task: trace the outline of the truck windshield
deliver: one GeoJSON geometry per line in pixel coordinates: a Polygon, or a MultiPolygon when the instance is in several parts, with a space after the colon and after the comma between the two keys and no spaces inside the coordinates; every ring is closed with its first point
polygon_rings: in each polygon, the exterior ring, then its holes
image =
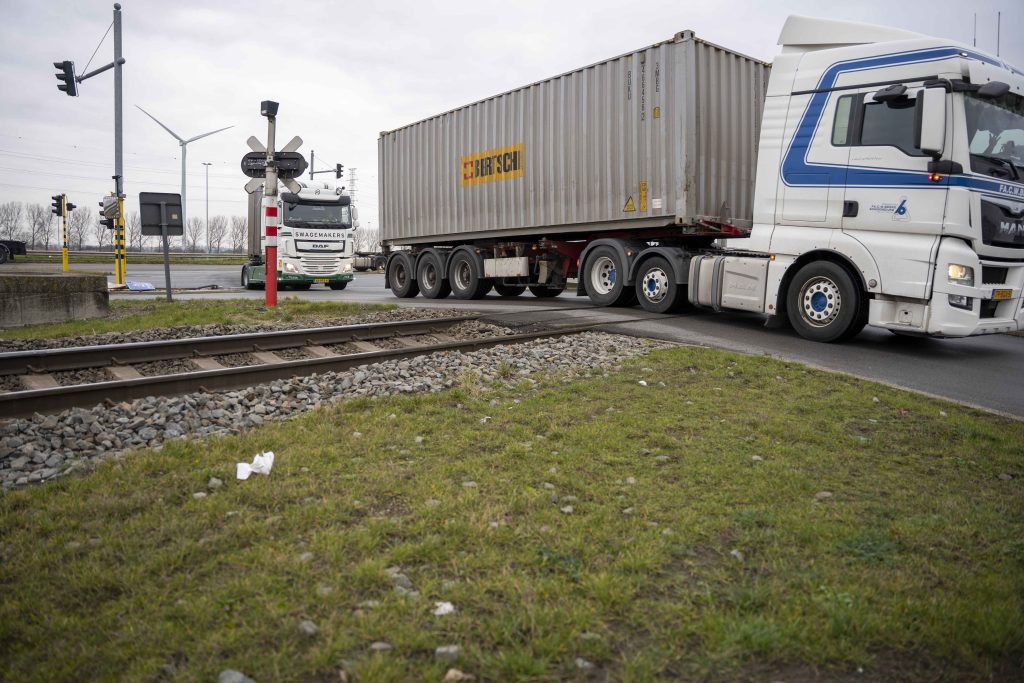
{"type": "Polygon", "coordinates": [[[1024,97],[1008,93],[998,98],[990,99],[980,98],[969,92],[966,99],[966,115],[972,170],[994,176],[1019,180],[1024,179],[1024,97]]]}
{"type": "Polygon", "coordinates": [[[350,206],[315,204],[298,204],[284,203],[284,225],[303,227],[332,228],[346,229],[351,227],[350,206]]]}

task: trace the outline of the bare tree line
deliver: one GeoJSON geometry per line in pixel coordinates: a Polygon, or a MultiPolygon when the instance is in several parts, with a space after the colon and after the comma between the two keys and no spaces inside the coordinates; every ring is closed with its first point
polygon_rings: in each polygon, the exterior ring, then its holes
{"type": "MultiPolygon", "coordinates": [[[[61,249],[61,220],[53,215],[49,205],[11,201],[0,204],[0,239],[25,241],[30,250],[61,249]]],[[[100,222],[101,217],[89,207],[78,207],[67,217],[68,249],[79,250],[88,245],[93,245],[102,250],[111,250],[113,245],[113,233],[100,222]]],[[[245,217],[217,215],[209,218],[209,251],[216,253],[245,253],[247,238],[247,222],[245,217]]],[[[204,220],[194,217],[188,219],[184,237],[171,240],[171,248],[204,253],[207,249],[207,226],[204,220]]],[[[129,251],[159,250],[161,240],[155,236],[143,236],[138,210],[126,214],[126,246],[129,251]]]]}

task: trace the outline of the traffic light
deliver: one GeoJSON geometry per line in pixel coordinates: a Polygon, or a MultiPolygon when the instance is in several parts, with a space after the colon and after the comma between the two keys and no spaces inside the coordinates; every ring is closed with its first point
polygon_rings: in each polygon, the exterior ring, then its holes
{"type": "Polygon", "coordinates": [[[336,164],[336,168],[335,171],[336,175],[336,179],[341,179],[343,175],[343,168],[344,168],[342,164],[336,164]]]}
{"type": "Polygon", "coordinates": [[[52,203],[51,212],[58,217],[62,217],[64,214],[64,194],[52,195],[52,203]]]}
{"type": "Polygon", "coordinates": [[[78,96],[77,83],[75,78],[73,61],[53,62],[55,68],[60,71],[55,75],[58,81],[63,82],[57,85],[59,90],[70,96],[78,96]]]}
{"type": "Polygon", "coordinates": [[[107,228],[107,229],[112,230],[114,229],[114,219],[110,218],[101,218],[99,222],[107,228]]]}
{"type": "Polygon", "coordinates": [[[66,202],[66,198],[65,201],[65,215],[69,215],[71,211],[72,211],[77,208],[76,205],[72,204],[73,203],[66,202]]]}

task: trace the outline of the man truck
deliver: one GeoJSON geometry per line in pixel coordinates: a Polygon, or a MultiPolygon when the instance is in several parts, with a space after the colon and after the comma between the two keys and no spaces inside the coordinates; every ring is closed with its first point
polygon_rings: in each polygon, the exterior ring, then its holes
{"type": "MultiPolygon", "coordinates": [[[[301,188],[298,193],[284,192],[279,193],[278,212],[280,219],[278,234],[277,284],[279,288],[309,289],[313,284],[323,284],[333,290],[343,290],[353,278],[353,259],[355,239],[355,229],[358,225],[357,212],[348,194],[328,183],[308,180],[297,180],[301,188]]],[[[248,229],[249,261],[241,270],[241,285],[248,289],[263,288],[266,282],[265,245],[265,213],[262,209],[262,189],[249,195],[248,214],[248,229]]]]}
{"type": "Polygon", "coordinates": [[[849,339],[868,324],[902,334],[959,337],[1024,330],[1024,74],[997,57],[952,41],[881,26],[791,16],[780,35],[781,52],[771,65],[699,39],[687,30],[661,43],[507,92],[380,135],[379,182],[382,242],[389,253],[385,283],[396,296],[479,298],[493,289],[501,296],[558,296],[571,278],[578,278],[577,293],[604,307],[639,304],[648,311],[669,312],[686,305],[761,313],[771,322],[788,322],[805,338],[825,342],[849,339]]]}

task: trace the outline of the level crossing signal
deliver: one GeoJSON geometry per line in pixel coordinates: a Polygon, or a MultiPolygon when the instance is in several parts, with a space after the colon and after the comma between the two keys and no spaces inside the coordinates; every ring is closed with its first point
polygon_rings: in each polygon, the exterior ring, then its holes
{"type": "Polygon", "coordinates": [[[74,66],[74,62],[65,60],[60,62],[53,62],[54,68],[59,70],[55,76],[61,83],[57,86],[59,90],[70,96],[77,96],[78,92],[77,83],[75,79],[74,66]]]}

